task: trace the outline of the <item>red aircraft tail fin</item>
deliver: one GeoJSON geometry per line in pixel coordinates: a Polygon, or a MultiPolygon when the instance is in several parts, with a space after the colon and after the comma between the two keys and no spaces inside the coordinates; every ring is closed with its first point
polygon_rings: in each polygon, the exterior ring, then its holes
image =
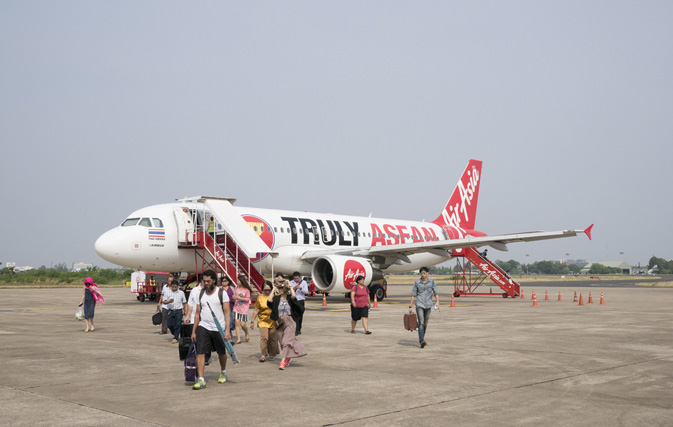
{"type": "Polygon", "coordinates": [[[444,209],[439,216],[439,217],[432,222],[441,226],[453,226],[465,230],[473,230],[475,226],[475,221],[481,176],[482,161],[472,159],[469,162],[444,209]]]}

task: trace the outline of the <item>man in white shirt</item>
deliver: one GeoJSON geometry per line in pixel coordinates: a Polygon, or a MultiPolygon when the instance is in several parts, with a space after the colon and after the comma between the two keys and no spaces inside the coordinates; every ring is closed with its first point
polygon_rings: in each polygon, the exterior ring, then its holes
{"type": "Polygon", "coordinates": [[[191,339],[196,342],[197,352],[197,372],[199,377],[192,389],[199,390],[207,386],[204,378],[205,354],[213,349],[217,351],[221,369],[218,384],[227,382],[226,371],[226,348],[215,321],[215,317],[225,332],[225,340],[231,340],[231,334],[229,329],[230,319],[229,299],[227,294],[216,287],[217,276],[213,270],[206,270],[203,274],[203,282],[204,290],[197,301],[194,323],[191,339]]]}
{"type": "Polygon", "coordinates": [[[170,289],[163,296],[163,302],[168,307],[167,314],[167,326],[173,336],[172,343],[177,343],[183,320],[183,310],[186,306],[187,301],[183,291],[178,289],[178,282],[172,282],[170,289]]]}
{"type": "MultiPolygon", "coordinates": [[[[164,303],[165,294],[169,291],[174,279],[171,273],[168,278],[168,283],[164,283],[158,302],[157,307],[161,307],[162,319],[161,334],[166,334],[168,329],[167,328],[167,323],[168,305],[164,303]]],[[[151,276],[151,281],[154,281],[154,276],[151,276]]]]}
{"type": "MultiPolygon", "coordinates": [[[[185,324],[192,325],[192,329],[187,329],[189,330],[184,332],[190,336],[191,336],[191,331],[193,331],[193,326],[196,313],[196,308],[201,292],[204,288],[201,275],[200,274],[197,276],[198,286],[194,287],[189,294],[185,317],[185,324]]],[[[211,352],[207,352],[205,355],[205,364],[207,367],[210,363],[211,356],[211,352]]]]}
{"type": "Polygon", "coordinates": [[[296,300],[302,308],[301,313],[293,314],[292,317],[296,324],[295,335],[300,335],[301,333],[303,317],[303,313],[305,305],[305,299],[308,294],[308,285],[306,281],[302,279],[299,272],[293,272],[293,280],[289,283],[295,291],[296,296],[296,300]]]}

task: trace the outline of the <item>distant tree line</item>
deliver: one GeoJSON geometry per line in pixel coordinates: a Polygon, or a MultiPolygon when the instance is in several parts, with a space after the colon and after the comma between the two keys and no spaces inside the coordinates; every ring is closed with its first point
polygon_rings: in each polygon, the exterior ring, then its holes
{"type": "Polygon", "coordinates": [[[92,277],[95,284],[120,284],[129,281],[133,270],[103,269],[94,266],[92,269],[76,272],[68,270],[66,264],[57,264],[52,268],[48,268],[41,266],[40,268],[19,273],[15,272],[13,267],[5,267],[0,270],[0,283],[34,283],[41,282],[64,283],[84,283],[85,277],[92,277]]]}
{"type": "Polygon", "coordinates": [[[648,266],[649,269],[653,269],[656,265],[660,274],[673,274],[673,260],[668,261],[662,258],[657,258],[659,257],[652,256],[649,261],[648,266]]]}

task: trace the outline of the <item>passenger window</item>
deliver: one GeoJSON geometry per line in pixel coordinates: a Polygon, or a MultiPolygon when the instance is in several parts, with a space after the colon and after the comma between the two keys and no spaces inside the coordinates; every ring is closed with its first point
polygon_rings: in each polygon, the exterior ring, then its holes
{"type": "Polygon", "coordinates": [[[152,227],[152,226],[151,222],[149,218],[142,218],[140,221],[139,225],[141,226],[148,227],[152,227]]]}
{"type": "Polygon", "coordinates": [[[138,224],[139,218],[128,218],[122,223],[121,227],[134,226],[138,224]]]}
{"type": "Polygon", "coordinates": [[[160,219],[156,218],[153,218],[154,227],[163,228],[163,223],[160,219]]]}

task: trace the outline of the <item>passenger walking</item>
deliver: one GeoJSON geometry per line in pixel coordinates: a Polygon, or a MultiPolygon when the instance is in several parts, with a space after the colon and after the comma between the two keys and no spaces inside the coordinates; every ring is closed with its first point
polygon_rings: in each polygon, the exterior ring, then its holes
{"type": "MultiPolygon", "coordinates": [[[[218,383],[223,383],[227,382],[226,369],[226,349],[224,341],[218,330],[215,317],[221,325],[229,325],[230,315],[227,294],[216,287],[217,276],[213,270],[206,270],[203,274],[203,282],[205,289],[201,291],[198,299],[191,340],[196,341],[197,353],[197,367],[198,379],[192,389],[199,390],[206,387],[206,382],[204,378],[205,354],[213,350],[217,351],[221,370],[218,383]]],[[[225,327],[225,340],[230,340],[232,333],[225,327]]]]}
{"type": "MultiPolygon", "coordinates": [[[[160,334],[166,334],[168,330],[167,323],[168,309],[169,311],[168,305],[164,301],[164,295],[168,293],[172,284],[174,279],[172,275],[169,275],[167,281],[164,285],[161,292],[157,306],[157,307],[161,307],[162,317],[162,323],[161,330],[160,334]]],[[[153,275],[151,280],[154,280],[153,275]]]]}
{"type": "Polygon", "coordinates": [[[173,336],[172,343],[178,343],[178,341],[183,321],[183,313],[185,313],[187,301],[184,292],[178,288],[178,283],[173,281],[168,292],[165,293],[164,302],[168,307],[167,320],[167,326],[173,336]]]}
{"type": "Polygon", "coordinates": [[[235,300],[233,299],[234,293],[234,287],[230,279],[224,274],[221,278],[221,284],[222,288],[227,294],[229,298],[230,310],[232,314],[231,318],[231,322],[229,327],[232,332],[235,331],[235,316],[233,315],[234,305],[235,300]]]}
{"type": "MultiPolygon", "coordinates": [[[[191,336],[193,328],[198,300],[204,287],[201,274],[197,274],[197,281],[198,285],[196,286],[190,291],[186,310],[185,319],[185,324],[192,325],[191,329],[185,331],[186,336],[191,336]]],[[[210,351],[205,354],[205,364],[207,367],[210,363],[211,357],[211,353],[210,351]]]]}
{"type": "Polygon", "coordinates": [[[428,278],[429,271],[427,267],[420,267],[421,278],[416,280],[412,288],[411,299],[409,307],[409,313],[412,313],[412,306],[416,303],[416,312],[418,320],[418,326],[419,342],[422,349],[427,345],[424,339],[429,319],[433,305],[432,302],[432,296],[434,295],[436,300],[435,309],[439,310],[439,300],[438,289],[433,279],[428,278]]]}
{"type": "Polygon", "coordinates": [[[245,276],[238,276],[238,285],[234,291],[233,297],[235,301],[234,306],[234,314],[236,318],[235,327],[236,337],[237,339],[236,344],[241,344],[240,333],[240,329],[243,329],[245,336],[245,341],[249,343],[250,337],[247,325],[250,302],[251,302],[251,289],[245,276]]]}
{"type": "Polygon", "coordinates": [[[262,294],[257,297],[253,314],[251,320],[250,330],[254,329],[255,322],[256,318],[260,334],[260,345],[261,355],[258,361],[263,362],[267,360],[274,360],[279,351],[277,335],[273,320],[271,320],[271,309],[267,304],[270,295],[273,287],[270,281],[265,281],[263,285],[262,294]]]}
{"type": "Polygon", "coordinates": [[[307,354],[305,347],[298,339],[295,334],[295,330],[296,326],[294,321],[292,315],[302,310],[302,307],[297,303],[295,291],[288,281],[281,278],[276,278],[273,291],[269,298],[271,302],[270,306],[272,310],[270,317],[276,322],[277,335],[281,346],[281,353],[282,359],[278,368],[284,370],[289,364],[292,358],[302,357],[307,354]]]}
{"type": "Polygon", "coordinates": [[[86,322],[85,332],[91,332],[95,331],[94,320],[95,305],[99,302],[102,303],[105,301],[97,286],[93,282],[92,277],[87,277],[85,280],[83,295],[79,306],[83,305],[84,315],[86,322]]]}
{"type": "Polygon", "coordinates": [[[362,324],[366,335],[372,334],[371,333],[368,328],[368,313],[371,306],[371,302],[369,290],[364,284],[364,276],[360,275],[356,277],[356,285],[352,287],[350,292],[351,302],[351,333],[355,334],[355,327],[358,320],[362,320],[362,324]]]}
{"type": "Polygon", "coordinates": [[[296,335],[300,335],[302,330],[303,316],[305,305],[305,299],[308,294],[308,285],[305,280],[302,279],[299,272],[295,271],[293,274],[293,279],[290,283],[293,288],[294,288],[296,296],[296,301],[302,308],[301,312],[293,315],[293,319],[296,324],[296,335]]]}

